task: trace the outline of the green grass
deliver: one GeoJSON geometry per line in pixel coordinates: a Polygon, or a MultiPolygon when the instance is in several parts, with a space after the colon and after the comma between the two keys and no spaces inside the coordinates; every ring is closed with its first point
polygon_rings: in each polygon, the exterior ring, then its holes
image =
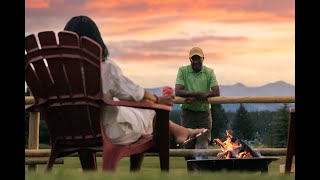
{"type": "Polygon", "coordinates": [[[64,158],[64,164],[56,164],[54,165],[51,173],[44,173],[44,169],[45,165],[38,165],[38,168],[36,172],[27,171],[29,167],[25,166],[25,176],[26,180],[71,180],[75,179],[80,180],[88,179],[93,180],[108,180],[112,179],[119,180],[135,179],[140,180],[145,180],[149,179],[154,180],[160,179],[177,180],[201,180],[207,179],[240,180],[262,179],[295,180],[294,173],[288,174],[284,174],[280,173],[279,166],[285,162],[285,156],[280,156],[279,160],[271,162],[269,166],[269,170],[268,174],[255,173],[249,172],[228,172],[224,171],[218,172],[199,172],[195,173],[187,172],[186,163],[183,157],[170,157],[170,168],[169,173],[161,173],[159,166],[159,157],[145,157],[142,167],[141,172],[131,173],[129,171],[129,158],[123,158],[120,163],[115,173],[105,172],[102,171],[102,161],[101,157],[97,157],[98,168],[98,172],[83,172],[79,161],[78,157],[68,157],[64,158]]]}

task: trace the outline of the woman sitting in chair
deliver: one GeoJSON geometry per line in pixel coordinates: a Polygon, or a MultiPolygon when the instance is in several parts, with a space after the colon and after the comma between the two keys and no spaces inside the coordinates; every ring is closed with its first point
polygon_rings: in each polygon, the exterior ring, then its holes
{"type": "MultiPolygon", "coordinates": [[[[101,70],[102,80],[103,98],[106,100],[112,100],[143,101],[149,101],[172,106],[174,97],[173,95],[156,96],[135,83],[125,76],[123,74],[121,70],[114,61],[108,58],[109,52],[102,39],[99,29],[92,19],[86,16],[77,16],[70,19],[63,30],[71,31],[76,33],[80,36],[86,36],[96,41],[102,48],[102,59],[101,70]]],[[[103,124],[105,128],[106,134],[112,143],[117,144],[129,144],[134,142],[140,138],[143,134],[151,134],[153,131],[153,120],[155,116],[155,111],[151,110],[118,106],[106,106],[102,108],[103,124]]],[[[175,137],[176,143],[181,145],[188,142],[208,130],[206,129],[192,129],[183,127],[169,120],[169,129],[171,134],[175,137]]]]}

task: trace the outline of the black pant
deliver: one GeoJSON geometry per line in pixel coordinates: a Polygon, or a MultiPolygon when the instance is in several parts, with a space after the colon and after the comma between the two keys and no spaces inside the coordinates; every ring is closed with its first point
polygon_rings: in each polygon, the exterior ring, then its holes
{"type": "MultiPolygon", "coordinates": [[[[205,134],[195,139],[194,141],[190,142],[184,146],[184,149],[207,149],[211,138],[212,120],[211,111],[197,111],[199,112],[188,110],[182,109],[181,120],[181,125],[187,128],[193,128],[191,129],[200,128],[206,128],[210,130],[205,134]]],[[[186,160],[191,159],[206,159],[208,158],[206,154],[201,154],[197,153],[190,156],[186,156],[185,158],[186,160]]]]}

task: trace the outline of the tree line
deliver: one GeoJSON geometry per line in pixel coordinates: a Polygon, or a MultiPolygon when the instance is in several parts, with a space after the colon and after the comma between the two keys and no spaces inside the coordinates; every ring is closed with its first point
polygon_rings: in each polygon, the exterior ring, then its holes
{"type": "MultiPolygon", "coordinates": [[[[214,145],[213,139],[218,138],[223,141],[226,139],[226,130],[231,130],[232,134],[236,136],[248,144],[258,147],[279,148],[283,148],[287,146],[288,127],[289,119],[289,109],[287,104],[283,104],[283,106],[276,111],[262,111],[248,112],[245,107],[241,102],[240,105],[236,112],[226,112],[221,104],[211,104],[212,122],[211,141],[209,145],[214,145]]],[[[175,123],[180,124],[180,110],[176,110],[171,112],[171,118],[175,123]]],[[[171,148],[174,148],[175,146],[174,138],[171,136],[170,140],[171,148]]]]}

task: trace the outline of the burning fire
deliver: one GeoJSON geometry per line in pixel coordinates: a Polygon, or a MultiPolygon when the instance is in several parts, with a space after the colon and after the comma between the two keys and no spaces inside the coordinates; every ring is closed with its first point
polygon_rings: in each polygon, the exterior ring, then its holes
{"type": "Polygon", "coordinates": [[[219,138],[214,139],[214,142],[218,145],[219,145],[222,151],[217,154],[217,157],[226,159],[233,158],[242,158],[253,157],[252,152],[251,154],[250,151],[253,152],[250,148],[239,139],[234,137],[230,134],[230,130],[226,130],[227,138],[223,143],[219,138]]]}

